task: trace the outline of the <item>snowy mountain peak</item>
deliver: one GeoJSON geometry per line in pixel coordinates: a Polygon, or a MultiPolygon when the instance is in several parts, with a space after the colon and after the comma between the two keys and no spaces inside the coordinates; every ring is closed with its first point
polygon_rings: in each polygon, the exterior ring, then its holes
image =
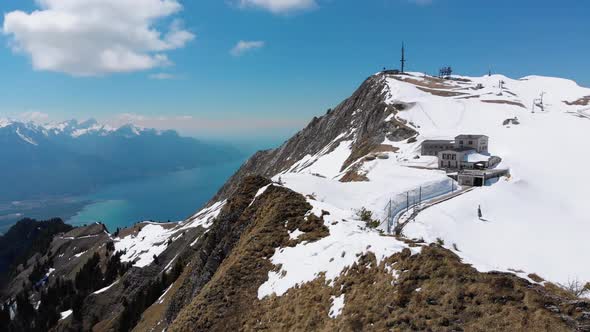
{"type": "Polygon", "coordinates": [[[0,128],[6,127],[12,124],[12,122],[10,120],[2,118],[0,118],[0,128]]]}
{"type": "MultiPolygon", "coordinates": [[[[478,77],[456,76],[446,79],[416,73],[397,75],[378,73],[368,78],[353,95],[321,117],[313,119],[308,126],[275,150],[260,152],[251,158],[212,201],[218,202],[234,190],[236,184],[248,174],[262,174],[307,197],[314,210],[330,212],[329,222],[359,220],[354,211],[366,208],[379,221],[381,230],[387,231],[388,213],[402,211],[409,204],[407,197],[424,199],[428,207],[411,216],[402,232],[406,237],[435,242],[438,238],[465,260],[481,270],[520,271],[538,274],[552,281],[564,282],[573,277],[590,281],[590,268],[564,259],[556,247],[575,247],[576,252],[590,251],[590,247],[584,237],[590,230],[585,199],[590,196],[590,186],[580,186],[572,169],[573,165],[590,163],[590,157],[585,153],[590,136],[589,90],[569,80],[537,76],[514,79],[501,75],[478,77]],[[499,179],[496,184],[477,188],[462,188],[439,167],[438,157],[421,155],[421,145],[426,140],[438,139],[451,140],[462,134],[481,134],[489,137],[489,153],[502,159],[496,169],[507,170],[510,175],[499,179]],[[453,190],[459,190],[460,195],[447,199],[440,199],[453,190]]],[[[345,230],[328,223],[332,240],[347,252],[381,245],[353,230],[345,230]]],[[[299,268],[289,263],[295,257],[307,257],[311,249],[304,244],[282,252],[277,251],[271,260],[283,266],[287,276],[299,268]]],[[[279,293],[304,280],[293,280],[287,285],[272,275],[273,284],[264,284],[264,294],[279,293]]],[[[341,271],[327,270],[330,263],[317,265],[312,275],[324,272],[335,276],[341,271]]]]}
{"type": "Polygon", "coordinates": [[[5,119],[0,119],[0,129],[12,131],[16,135],[30,137],[41,135],[47,137],[51,137],[66,136],[74,138],[79,138],[83,136],[90,135],[106,136],[115,133],[128,138],[145,134],[160,134],[160,131],[139,127],[133,124],[129,124],[118,127],[114,127],[100,123],[94,119],[85,120],[81,122],[74,119],[56,123],[49,123],[41,124],[33,122],[22,122],[5,119]]]}

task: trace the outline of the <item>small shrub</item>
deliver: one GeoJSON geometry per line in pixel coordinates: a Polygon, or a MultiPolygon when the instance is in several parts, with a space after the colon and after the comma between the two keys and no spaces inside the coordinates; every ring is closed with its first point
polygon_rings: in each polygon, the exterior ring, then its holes
{"type": "Polygon", "coordinates": [[[366,226],[369,228],[374,229],[378,227],[379,227],[380,223],[380,221],[378,220],[373,220],[366,222],[366,226]]]}
{"type": "Polygon", "coordinates": [[[436,241],[437,244],[441,246],[444,246],[445,243],[443,239],[439,238],[437,238],[436,241]]]}
{"type": "Polygon", "coordinates": [[[585,284],[577,279],[572,279],[574,280],[570,280],[565,284],[560,284],[561,287],[576,297],[581,297],[585,295],[586,294],[590,293],[590,281],[585,284]]]}
{"type": "Polygon", "coordinates": [[[453,249],[456,251],[460,251],[458,248],[457,244],[455,243],[453,243],[453,249]]]}
{"type": "Polygon", "coordinates": [[[372,212],[368,210],[364,207],[362,207],[362,208],[356,211],[356,215],[359,220],[364,221],[366,222],[371,220],[372,218],[372,212]]]}
{"type": "Polygon", "coordinates": [[[356,211],[356,215],[359,220],[364,221],[367,227],[372,229],[376,228],[380,225],[380,221],[378,220],[373,219],[372,212],[368,210],[364,207],[362,207],[362,208],[356,211]]]}

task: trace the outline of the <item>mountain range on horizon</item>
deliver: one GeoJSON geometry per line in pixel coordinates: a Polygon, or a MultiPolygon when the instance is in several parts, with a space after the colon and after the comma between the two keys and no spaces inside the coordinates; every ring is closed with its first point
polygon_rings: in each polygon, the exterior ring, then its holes
{"type": "Polygon", "coordinates": [[[107,184],[119,182],[222,162],[239,158],[242,152],[226,144],[200,141],[194,138],[180,136],[176,131],[149,129],[130,124],[116,127],[100,124],[94,119],[81,122],[74,120],[49,124],[40,124],[32,122],[22,122],[4,119],[0,121],[0,146],[2,146],[2,163],[0,163],[0,178],[3,184],[0,188],[0,204],[24,200],[71,196],[91,192],[107,184]]]}
{"type": "MultiPolygon", "coordinates": [[[[586,203],[590,188],[582,185],[572,166],[590,163],[587,148],[590,120],[590,90],[566,79],[536,76],[514,79],[501,75],[435,77],[416,72],[406,73],[386,71],[369,76],[351,96],[321,115],[279,147],[253,154],[206,205],[184,221],[169,223],[142,222],[110,234],[101,223],[52,233],[52,241],[13,266],[2,292],[6,315],[16,317],[11,328],[35,325],[58,331],[237,331],[316,330],[525,331],[590,331],[590,268],[579,260],[590,248],[586,238],[590,231],[586,203]],[[485,148],[450,147],[462,138],[487,137],[485,148]],[[459,155],[467,170],[446,168],[446,155],[459,155]],[[443,146],[439,157],[425,154],[422,146],[435,142],[443,146]],[[465,184],[460,176],[483,177],[480,185],[465,184]],[[26,308],[35,304],[39,315],[28,321],[26,308]]],[[[26,135],[14,126],[10,137],[30,149],[41,145],[42,136],[26,135]]]]}

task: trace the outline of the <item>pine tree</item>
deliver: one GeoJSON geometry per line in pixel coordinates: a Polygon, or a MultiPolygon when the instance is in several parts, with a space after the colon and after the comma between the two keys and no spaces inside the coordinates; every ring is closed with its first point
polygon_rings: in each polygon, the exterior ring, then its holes
{"type": "Polygon", "coordinates": [[[73,298],[71,305],[73,312],[73,319],[80,322],[83,320],[82,308],[83,306],[84,297],[80,294],[76,294],[73,298]]]}
{"type": "Polygon", "coordinates": [[[0,327],[6,328],[7,327],[8,327],[11,321],[10,318],[9,306],[7,305],[1,305],[0,312],[0,327]]]}

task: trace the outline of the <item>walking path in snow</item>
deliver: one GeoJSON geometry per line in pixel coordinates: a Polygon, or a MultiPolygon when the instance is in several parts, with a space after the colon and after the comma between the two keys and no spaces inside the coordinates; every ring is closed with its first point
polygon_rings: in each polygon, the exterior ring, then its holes
{"type": "Polygon", "coordinates": [[[590,119],[590,108],[584,108],[586,109],[582,109],[578,111],[578,114],[583,117],[590,119]]]}
{"type": "Polygon", "coordinates": [[[475,187],[466,187],[453,192],[432,198],[423,202],[412,205],[405,211],[400,212],[399,217],[396,216],[397,220],[397,223],[394,229],[395,235],[400,235],[402,232],[404,227],[416,217],[419,213],[428,208],[464,194],[473,190],[475,187]]]}

